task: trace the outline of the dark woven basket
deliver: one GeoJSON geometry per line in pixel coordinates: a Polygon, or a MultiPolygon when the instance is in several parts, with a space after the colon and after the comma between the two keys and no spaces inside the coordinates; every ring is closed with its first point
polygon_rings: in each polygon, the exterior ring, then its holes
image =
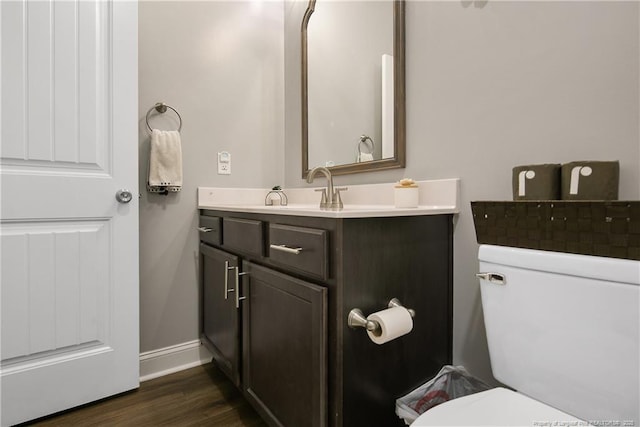
{"type": "Polygon", "coordinates": [[[608,257],[635,260],[640,260],[640,201],[554,201],[474,201],[471,205],[478,243],[608,257]]]}

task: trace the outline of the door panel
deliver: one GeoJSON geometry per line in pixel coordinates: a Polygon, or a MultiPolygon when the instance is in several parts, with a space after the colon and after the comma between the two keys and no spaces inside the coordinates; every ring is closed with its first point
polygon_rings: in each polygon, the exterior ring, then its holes
{"type": "Polygon", "coordinates": [[[225,271],[227,261],[229,267],[239,266],[238,257],[232,255],[201,243],[200,250],[202,263],[203,301],[203,333],[206,339],[205,344],[212,352],[219,368],[238,386],[240,385],[240,310],[235,307],[235,291],[237,287],[234,270],[225,271]],[[228,281],[227,286],[228,290],[226,300],[225,295],[224,277],[228,274],[228,281]]]}
{"type": "Polygon", "coordinates": [[[112,44],[107,31],[111,25],[108,2],[85,1],[76,3],[63,1],[49,2],[29,2],[11,1],[2,3],[2,90],[2,162],[4,170],[31,170],[39,172],[84,171],[100,172],[104,175],[109,173],[111,145],[109,130],[112,119],[110,115],[111,72],[108,52],[112,44]]]}
{"type": "Polygon", "coordinates": [[[244,262],[243,266],[245,273],[242,289],[247,298],[243,303],[243,385],[247,398],[271,425],[325,427],[328,421],[327,410],[327,289],[252,263],[244,262]]]}
{"type": "Polygon", "coordinates": [[[110,224],[106,222],[88,221],[84,224],[67,224],[60,222],[9,223],[2,227],[2,245],[3,260],[2,275],[2,340],[1,357],[3,365],[16,364],[20,358],[31,357],[39,353],[92,343],[96,345],[107,343],[110,330],[108,303],[113,292],[109,279],[109,243],[111,235],[110,224]]]}
{"type": "Polygon", "coordinates": [[[9,1],[0,3],[2,116],[0,157],[1,175],[0,239],[1,247],[1,339],[0,368],[2,425],[9,425],[35,418],[138,387],[138,198],[125,205],[115,201],[115,192],[123,187],[137,194],[137,4],[132,1],[92,1],[9,1]]]}

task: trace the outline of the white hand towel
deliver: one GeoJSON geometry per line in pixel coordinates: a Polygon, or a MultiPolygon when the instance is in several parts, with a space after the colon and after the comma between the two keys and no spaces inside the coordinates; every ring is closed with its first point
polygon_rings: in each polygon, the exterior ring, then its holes
{"type": "Polygon", "coordinates": [[[363,162],[372,161],[374,160],[373,155],[372,153],[359,153],[358,155],[357,162],[363,162]]]}
{"type": "Polygon", "coordinates": [[[181,142],[180,133],[177,131],[161,131],[153,128],[150,141],[149,171],[147,187],[149,192],[159,193],[176,192],[180,191],[182,186],[182,163],[181,142]]]}

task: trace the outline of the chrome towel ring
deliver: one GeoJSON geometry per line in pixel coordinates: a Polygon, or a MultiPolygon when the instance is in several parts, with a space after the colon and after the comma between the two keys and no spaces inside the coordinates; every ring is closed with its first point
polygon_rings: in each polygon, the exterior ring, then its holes
{"type": "Polygon", "coordinates": [[[169,109],[175,112],[179,120],[178,132],[180,132],[182,127],[182,119],[180,115],[176,109],[162,102],[157,103],[151,108],[148,111],[145,118],[147,127],[150,133],[152,129],[149,123],[149,117],[153,110],[155,110],[161,114],[165,113],[169,109]]]}
{"type": "Polygon", "coordinates": [[[359,155],[360,154],[367,153],[366,151],[363,151],[363,147],[365,147],[369,150],[368,154],[373,154],[375,146],[375,144],[373,140],[367,135],[364,134],[359,137],[358,148],[359,155]]]}

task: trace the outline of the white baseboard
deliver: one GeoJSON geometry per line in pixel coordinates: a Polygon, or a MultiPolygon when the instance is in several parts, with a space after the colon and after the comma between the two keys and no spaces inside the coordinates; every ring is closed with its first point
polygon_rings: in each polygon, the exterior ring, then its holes
{"type": "Polygon", "coordinates": [[[211,353],[201,344],[200,340],[195,340],[189,342],[146,352],[140,354],[140,382],[142,382],[166,375],[197,366],[210,362],[212,358],[211,353]]]}

